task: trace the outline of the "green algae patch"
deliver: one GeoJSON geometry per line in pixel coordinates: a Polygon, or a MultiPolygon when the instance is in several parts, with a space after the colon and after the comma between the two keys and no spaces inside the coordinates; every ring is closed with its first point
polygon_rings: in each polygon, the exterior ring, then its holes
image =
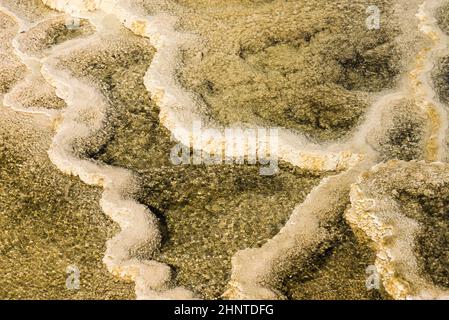
{"type": "Polygon", "coordinates": [[[118,227],[104,215],[99,206],[102,189],[86,186],[79,179],[62,174],[51,163],[47,156],[52,133],[46,121],[7,111],[2,105],[0,113],[0,226],[3,231],[0,236],[0,267],[3,274],[0,280],[0,298],[5,299],[131,299],[135,297],[133,283],[126,283],[110,274],[102,261],[106,247],[106,241],[119,232],[118,227]],[[66,268],[73,265],[80,270],[80,290],[67,290],[66,283],[68,276],[66,268]]]}

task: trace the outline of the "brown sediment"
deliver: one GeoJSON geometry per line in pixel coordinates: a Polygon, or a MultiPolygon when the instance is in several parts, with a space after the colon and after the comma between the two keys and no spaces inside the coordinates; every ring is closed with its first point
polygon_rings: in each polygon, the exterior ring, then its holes
{"type": "Polygon", "coordinates": [[[449,57],[444,57],[438,61],[438,67],[434,70],[433,75],[433,81],[436,89],[439,95],[439,97],[445,104],[449,103],[449,88],[448,84],[449,74],[449,57]]]}
{"type": "Polygon", "coordinates": [[[394,159],[409,161],[414,160],[425,160],[427,153],[427,140],[430,135],[431,129],[431,120],[428,119],[427,115],[417,104],[414,100],[400,99],[385,107],[380,118],[382,125],[373,129],[369,134],[366,141],[370,143],[379,154],[379,157],[382,161],[394,159]]]}
{"type": "Polygon", "coordinates": [[[403,211],[407,216],[420,222],[422,228],[417,236],[415,243],[415,251],[422,274],[436,285],[442,287],[449,288],[449,253],[447,248],[449,248],[449,230],[448,215],[446,209],[449,203],[448,185],[438,186],[437,194],[428,195],[435,192],[427,189],[419,190],[421,188],[413,187],[410,189],[406,188],[398,192],[397,200],[402,204],[403,211]]]}
{"type": "Polygon", "coordinates": [[[154,258],[172,266],[176,272],[176,280],[185,286],[191,288],[205,298],[220,298],[231,275],[231,258],[237,251],[260,246],[277,234],[289,218],[294,208],[320,180],[321,176],[285,165],[281,165],[281,172],[273,177],[260,176],[258,166],[223,166],[202,167],[164,167],[153,170],[144,174],[143,192],[141,201],[150,206],[154,212],[161,214],[163,224],[167,229],[167,238],[160,251],[154,258]]]}
{"type": "Polygon", "coordinates": [[[435,15],[436,18],[439,26],[445,33],[449,34],[449,3],[443,5],[439,8],[438,9],[435,15]]]}
{"type": "Polygon", "coordinates": [[[99,206],[101,190],[97,188],[86,186],[79,179],[62,174],[48,159],[47,152],[53,135],[49,121],[44,118],[8,111],[4,106],[0,106],[0,225],[3,231],[0,236],[0,244],[2,277],[0,277],[0,298],[6,299],[134,299],[134,284],[124,282],[112,276],[102,263],[107,240],[117,232],[117,226],[103,214],[99,206]],[[66,286],[66,281],[69,275],[65,269],[73,264],[80,270],[80,290],[69,290],[66,286]]]}
{"type": "Polygon", "coordinates": [[[205,101],[209,115],[225,125],[243,122],[262,122],[297,130],[317,140],[334,140],[346,135],[359,123],[370,102],[368,93],[392,87],[396,76],[401,68],[399,63],[400,51],[393,39],[400,33],[389,1],[352,1],[350,5],[347,1],[291,2],[278,1],[264,2],[214,2],[214,9],[209,2],[177,1],[189,9],[179,18],[182,29],[200,34],[202,41],[196,48],[183,51],[184,66],[179,70],[180,81],[187,88],[197,93],[205,101]],[[379,7],[383,16],[381,30],[371,31],[366,26],[366,7],[374,4],[379,7]]]}
{"type": "MultiPolygon", "coordinates": [[[[47,154],[53,135],[53,123],[44,117],[14,112],[1,105],[1,155],[0,168],[2,173],[0,200],[2,204],[1,224],[6,231],[2,236],[1,248],[3,254],[2,267],[6,276],[1,278],[2,285],[1,296],[5,299],[134,299],[134,283],[126,283],[112,276],[103,264],[103,260],[106,243],[117,230],[117,225],[105,217],[99,206],[100,194],[98,188],[88,187],[78,179],[61,173],[50,161],[47,154]],[[80,272],[80,290],[71,290],[66,287],[66,282],[72,274],[67,271],[69,266],[75,266],[80,272]]],[[[64,105],[55,95],[52,89],[35,70],[34,66],[29,65],[31,73],[19,72],[26,67],[20,63],[17,74],[18,79],[26,75],[26,80],[13,87],[19,81],[11,82],[12,94],[8,94],[8,101],[15,97],[14,108],[20,104],[25,107],[47,109],[64,105]],[[26,88],[35,85],[32,93],[26,94],[26,88]]],[[[9,10],[2,9],[19,22],[22,32],[26,32],[30,22],[22,19],[34,19],[32,23],[51,17],[53,12],[45,8],[37,15],[31,17],[26,9],[21,7],[24,3],[12,3],[2,2],[9,10]]],[[[35,57],[27,57],[17,50],[12,50],[11,42],[15,35],[6,27],[5,32],[10,31],[11,35],[3,46],[7,48],[1,52],[9,57],[19,53],[21,59],[35,57]]],[[[16,35],[19,29],[15,28],[16,35]]]]}
{"type": "Polygon", "coordinates": [[[14,54],[14,50],[11,43],[12,39],[15,37],[18,31],[18,24],[12,17],[0,11],[0,58],[1,62],[0,67],[0,94],[3,94],[10,90],[25,74],[26,68],[14,54]]]}
{"type": "Polygon", "coordinates": [[[343,222],[339,224],[341,230],[337,231],[338,237],[333,247],[316,254],[310,261],[299,269],[293,272],[284,279],[281,289],[289,299],[298,300],[376,300],[391,299],[381,286],[374,283],[372,287],[366,285],[368,278],[371,274],[370,267],[373,266],[376,256],[375,251],[365,239],[356,237],[350,227],[343,222]]]}

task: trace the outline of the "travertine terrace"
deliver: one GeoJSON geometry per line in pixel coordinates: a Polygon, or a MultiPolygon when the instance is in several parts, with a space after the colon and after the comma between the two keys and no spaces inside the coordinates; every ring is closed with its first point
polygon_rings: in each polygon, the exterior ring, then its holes
{"type": "Polygon", "coordinates": [[[3,230],[0,236],[0,299],[447,299],[449,295],[448,233],[449,219],[445,206],[449,203],[448,124],[449,92],[449,2],[440,0],[329,0],[261,1],[239,0],[0,0],[0,224],[3,230]],[[226,140],[231,129],[233,139],[247,143],[243,148],[229,148],[226,140]],[[367,272],[375,273],[379,282],[370,287],[367,272]],[[187,159],[173,150],[188,152],[187,159]]]}

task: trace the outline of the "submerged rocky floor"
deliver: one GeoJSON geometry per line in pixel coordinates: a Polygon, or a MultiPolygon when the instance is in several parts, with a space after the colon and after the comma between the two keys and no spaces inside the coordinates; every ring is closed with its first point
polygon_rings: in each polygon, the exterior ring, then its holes
{"type": "MultiPolygon", "coordinates": [[[[253,299],[389,299],[449,297],[447,190],[447,87],[447,25],[449,4],[444,1],[361,0],[315,1],[202,1],[198,0],[136,1],[0,1],[0,70],[0,220],[1,284],[0,299],[152,299],[156,298],[253,299]],[[199,118],[205,130],[229,128],[282,129],[279,150],[270,144],[263,160],[277,160],[278,173],[261,175],[265,163],[250,162],[249,146],[241,163],[195,163],[175,164],[172,156],[180,137],[197,138],[191,128],[199,118]],[[80,288],[70,289],[66,285],[74,266],[79,270],[80,288]]],[[[194,155],[225,151],[222,143],[201,137],[202,144],[180,148],[194,155]]],[[[264,145],[260,141],[254,148],[261,155],[264,145]]]]}
{"type": "Polygon", "coordinates": [[[41,117],[37,119],[29,116],[10,111],[2,106],[0,125],[1,148],[0,163],[0,224],[3,230],[0,243],[0,247],[2,258],[0,264],[5,273],[0,280],[1,287],[0,294],[1,299],[131,299],[135,297],[132,283],[122,281],[112,276],[102,263],[106,242],[120,229],[102,213],[99,203],[101,192],[99,188],[87,186],[74,177],[64,175],[50,162],[46,154],[52,135],[50,123],[41,117]],[[80,290],[70,290],[66,289],[67,267],[76,265],[81,275],[80,282],[80,290]],[[15,138],[21,139],[19,144],[15,138]]]}

